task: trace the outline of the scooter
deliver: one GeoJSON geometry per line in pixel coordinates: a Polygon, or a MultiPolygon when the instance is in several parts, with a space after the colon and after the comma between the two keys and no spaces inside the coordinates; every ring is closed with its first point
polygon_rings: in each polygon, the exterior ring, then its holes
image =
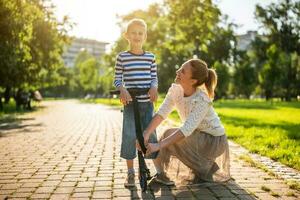
{"type": "MultiPolygon", "coordinates": [[[[127,89],[127,90],[131,96],[133,105],[136,133],[136,138],[137,138],[142,151],[138,150],[138,154],[139,172],[139,177],[140,187],[144,193],[147,189],[147,180],[149,180],[152,178],[150,174],[150,170],[147,167],[146,162],[145,164],[144,154],[146,154],[146,147],[145,147],[143,134],[141,126],[140,118],[140,114],[138,108],[138,102],[136,98],[136,96],[147,94],[149,90],[149,88],[129,88],[131,89],[127,89]]],[[[117,95],[121,94],[119,90],[114,90],[109,92],[112,95],[117,95]]]]}

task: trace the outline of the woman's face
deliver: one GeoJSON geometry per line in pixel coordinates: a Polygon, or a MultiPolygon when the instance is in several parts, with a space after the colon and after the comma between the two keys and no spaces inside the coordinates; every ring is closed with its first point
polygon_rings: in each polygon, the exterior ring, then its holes
{"type": "Polygon", "coordinates": [[[192,79],[192,72],[191,65],[188,63],[184,63],[176,72],[176,74],[175,83],[179,84],[184,87],[187,86],[193,86],[197,81],[194,79],[192,79]]]}

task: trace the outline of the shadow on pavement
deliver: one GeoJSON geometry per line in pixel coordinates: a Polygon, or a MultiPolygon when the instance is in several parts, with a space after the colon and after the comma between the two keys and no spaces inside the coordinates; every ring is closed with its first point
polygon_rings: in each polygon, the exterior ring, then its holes
{"type": "Polygon", "coordinates": [[[131,188],[131,199],[155,199],[159,200],[184,199],[203,199],[207,200],[228,199],[240,199],[255,200],[256,198],[251,194],[250,194],[236,183],[232,179],[226,183],[217,183],[205,182],[197,184],[189,185],[177,185],[172,187],[163,185],[153,181],[149,183],[149,187],[147,191],[143,192],[138,188],[131,188]]]}
{"type": "Polygon", "coordinates": [[[0,123],[0,138],[8,136],[11,133],[17,133],[21,131],[24,132],[35,132],[30,128],[35,127],[40,127],[44,124],[40,123],[31,123],[29,122],[35,120],[35,118],[9,118],[11,119],[1,120],[0,123]],[[26,123],[24,123],[25,121],[26,123]],[[27,123],[28,121],[29,123],[27,123]]]}

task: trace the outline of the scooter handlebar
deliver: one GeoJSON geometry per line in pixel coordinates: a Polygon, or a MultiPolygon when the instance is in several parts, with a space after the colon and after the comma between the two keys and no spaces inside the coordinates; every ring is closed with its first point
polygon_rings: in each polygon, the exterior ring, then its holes
{"type": "MultiPolygon", "coordinates": [[[[149,88],[128,88],[127,90],[130,94],[130,95],[135,96],[144,95],[142,94],[147,94],[149,90],[149,88]]],[[[120,94],[120,90],[113,90],[109,92],[111,93],[109,94],[114,95],[118,95],[120,94]]]]}

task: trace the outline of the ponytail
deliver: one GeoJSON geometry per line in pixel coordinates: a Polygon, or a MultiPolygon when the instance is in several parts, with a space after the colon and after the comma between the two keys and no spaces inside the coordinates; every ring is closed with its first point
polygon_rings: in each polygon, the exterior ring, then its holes
{"type": "Polygon", "coordinates": [[[191,59],[186,62],[189,63],[191,65],[192,69],[192,78],[197,80],[197,83],[194,84],[195,87],[201,86],[204,84],[209,97],[209,98],[213,99],[214,97],[214,91],[217,84],[217,75],[214,69],[209,69],[207,66],[206,62],[200,59],[191,59]]]}
{"type": "Polygon", "coordinates": [[[208,69],[208,76],[205,82],[205,86],[208,93],[208,95],[212,100],[214,97],[214,91],[216,87],[217,83],[217,75],[214,69],[208,69]]]}

